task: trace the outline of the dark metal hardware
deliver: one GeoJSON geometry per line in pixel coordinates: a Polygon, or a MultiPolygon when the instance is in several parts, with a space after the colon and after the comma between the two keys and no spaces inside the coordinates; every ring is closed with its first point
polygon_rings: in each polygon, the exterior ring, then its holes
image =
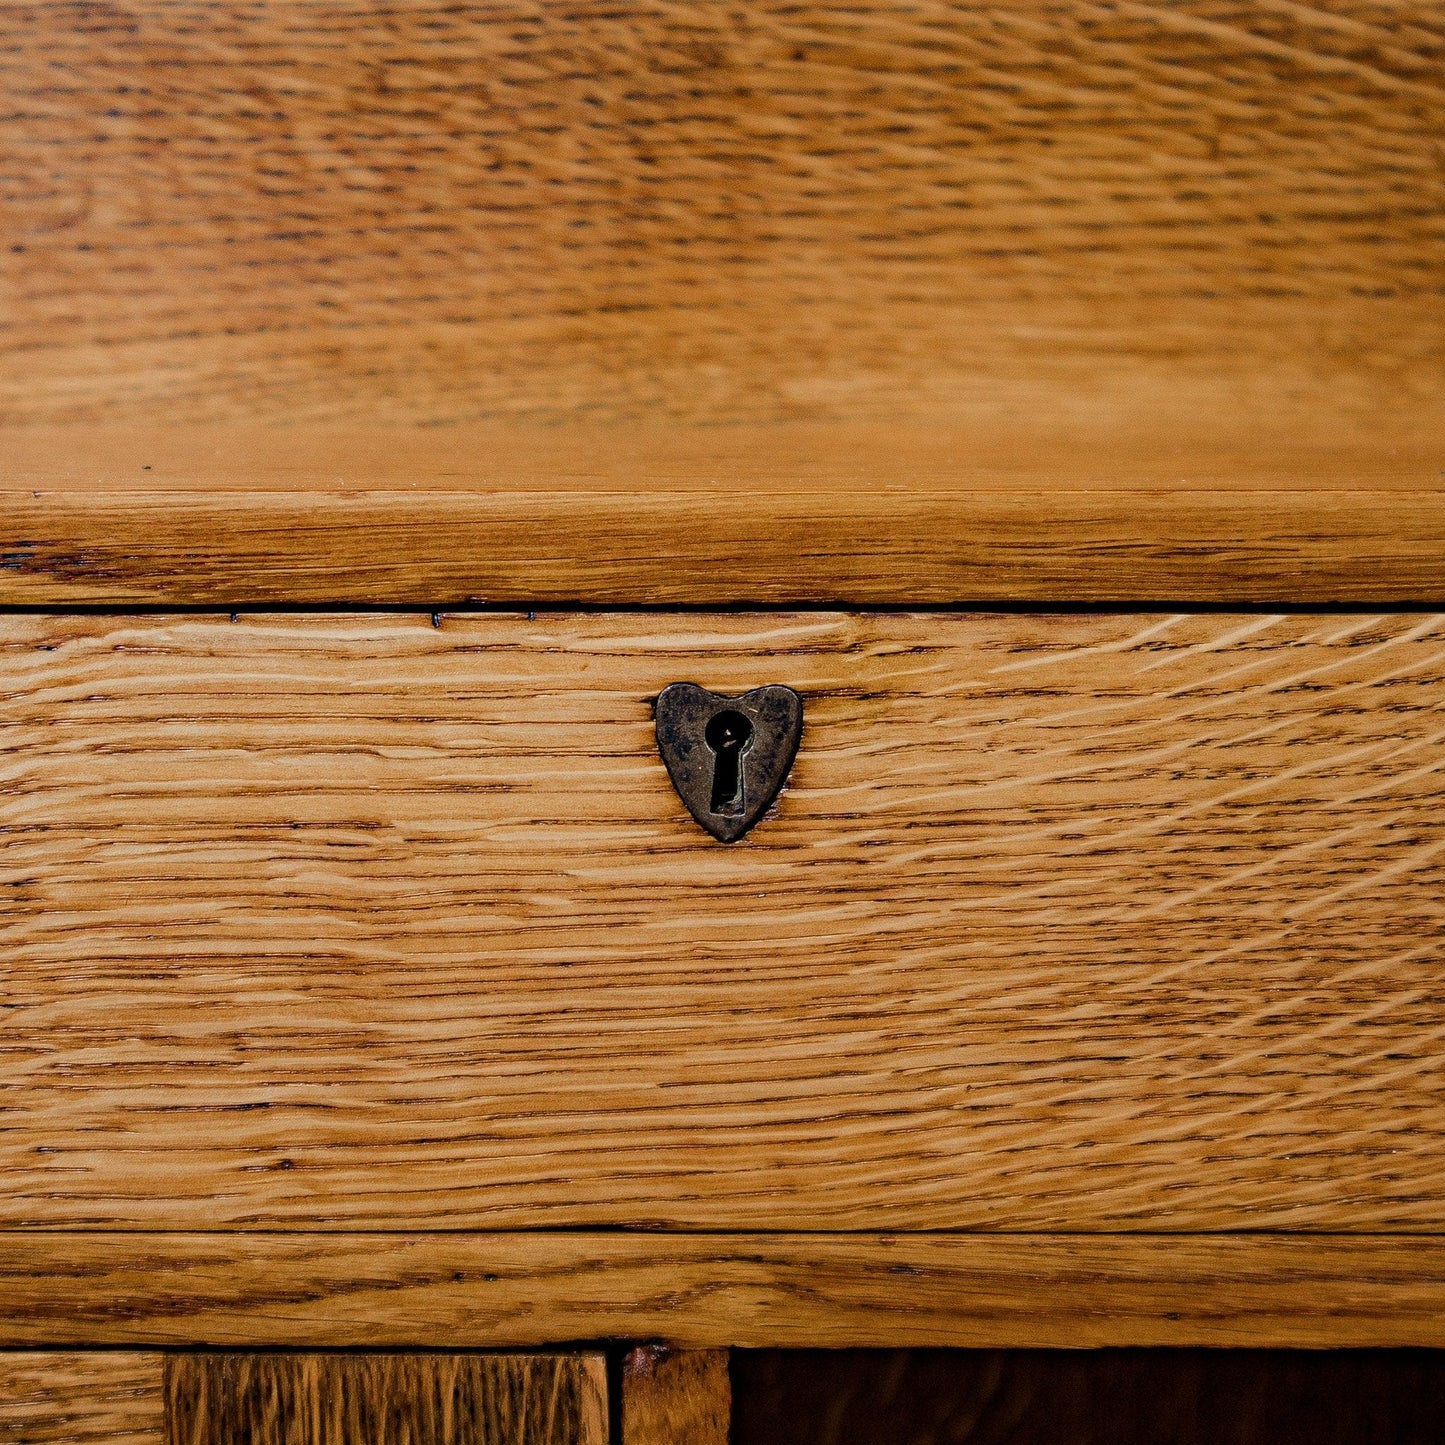
{"type": "Polygon", "coordinates": [[[765,813],[785,782],[797,752],[803,727],[803,702],[797,693],[783,685],[768,685],[735,697],[718,695],[692,682],[677,682],[666,687],[654,703],[658,748],[677,792],[696,822],[716,840],[729,844],[743,836],[765,813]]]}

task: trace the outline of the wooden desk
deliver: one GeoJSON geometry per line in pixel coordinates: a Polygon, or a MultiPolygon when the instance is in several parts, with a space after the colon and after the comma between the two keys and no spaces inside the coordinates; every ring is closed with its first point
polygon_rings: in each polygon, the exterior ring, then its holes
{"type": "Polygon", "coordinates": [[[0,1348],[0,1438],[208,1440],[227,1422],[342,1411],[440,1390],[481,1439],[501,1399],[567,1399],[545,1435],[519,1405],[509,1440],[706,1439],[724,1429],[729,1346],[1441,1345],[1445,1310],[1440,784],[1445,767],[1445,459],[1438,25],[1426,4],[1319,11],[1000,6],[520,7],[142,5],[0,14],[10,180],[0,382],[0,921],[6,1025],[0,1067],[0,1348]],[[780,681],[805,699],[804,746],[772,815],[728,848],[690,822],[655,752],[650,702],[677,679],[729,694],[780,681]],[[637,1354],[608,1380],[603,1345],[658,1340],[704,1354],[637,1354]]]}

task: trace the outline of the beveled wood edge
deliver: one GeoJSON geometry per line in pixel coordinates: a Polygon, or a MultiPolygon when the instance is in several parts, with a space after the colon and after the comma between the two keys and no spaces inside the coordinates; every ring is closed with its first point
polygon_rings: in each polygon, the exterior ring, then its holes
{"type": "Polygon", "coordinates": [[[1364,449],[1355,441],[1244,437],[1000,435],[909,427],[430,429],[317,433],[276,429],[7,433],[0,441],[0,606],[410,606],[569,602],[606,606],[822,604],[886,606],[1010,603],[1396,604],[1445,600],[1445,444],[1364,449]]]}
{"type": "Polygon", "coordinates": [[[766,1347],[1445,1346],[1445,1237],[1414,1235],[670,1235],[639,1233],[431,1234],[167,1234],[10,1231],[0,1234],[0,1347],[112,1345],[237,1347],[536,1348],[609,1339],[657,1340],[687,1348],[766,1347]]]}
{"type": "Polygon", "coordinates": [[[1040,416],[987,424],[902,416],[895,421],[739,423],[698,427],[674,422],[500,421],[441,426],[179,425],[11,426],[0,431],[0,495],[62,495],[102,502],[111,497],[165,496],[180,504],[218,493],[259,502],[268,493],[306,494],[335,501],[367,493],[415,494],[422,497],[519,493],[609,494],[635,503],[654,493],[689,493],[716,500],[733,492],[844,495],[943,493],[1015,494],[1112,492],[1341,494],[1362,491],[1398,495],[1445,490],[1444,401],[1416,427],[1381,440],[1322,415],[1308,431],[1245,417],[1204,418],[1193,429],[1040,416]]]}

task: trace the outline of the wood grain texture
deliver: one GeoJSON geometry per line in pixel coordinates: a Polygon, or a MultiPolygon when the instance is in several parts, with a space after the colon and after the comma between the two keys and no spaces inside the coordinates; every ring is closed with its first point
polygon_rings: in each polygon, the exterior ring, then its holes
{"type": "Polygon", "coordinates": [[[984,1351],[839,1351],[735,1352],[735,1445],[1061,1445],[1403,1445],[1436,1445],[1445,1417],[1445,1355],[1423,1351],[1278,1351],[1243,1348],[1226,1350],[984,1351]]]}
{"type": "Polygon", "coordinates": [[[1445,1032],[1440,963],[1445,853],[1445,621],[1428,616],[644,615],[8,617],[0,628],[0,882],[5,1110],[0,1138],[0,1219],[11,1226],[500,1228],[667,1225],[690,1229],[1180,1229],[1436,1230],[1445,1224],[1445,1032]],[[803,748],[773,818],[727,849],[688,820],[654,749],[649,699],[679,677],[725,692],[786,681],[807,701],[803,748]]]}
{"type": "Polygon", "coordinates": [[[729,1445],[731,1423],[731,1391],[727,1350],[683,1351],[650,1344],[630,1351],[623,1362],[621,1390],[622,1445],[729,1445]]]}
{"type": "Polygon", "coordinates": [[[0,1352],[0,1441],[5,1445],[166,1445],[162,1382],[163,1358],[159,1353],[110,1352],[0,1352]]]}
{"type": "Polygon", "coordinates": [[[246,606],[271,603],[444,605],[472,601],[700,604],[1043,602],[1385,602],[1445,600],[1445,418],[1424,441],[1354,437],[1317,419],[1288,438],[1230,412],[1184,427],[1120,429],[1111,415],[1061,428],[1033,419],[988,428],[904,423],[678,429],[647,425],[328,431],[261,429],[11,430],[0,443],[0,604],[246,606]]]}
{"type": "Polygon", "coordinates": [[[1150,419],[1167,430],[1202,413],[1270,416],[1282,436],[1337,414],[1374,440],[1383,426],[1425,434],[1441,420],[1443,28],[1432,0],[1345,0],[1263,5],[1214,0],[1162,4],[806,3],[428,3],[79,0],[0,9],[0,174],[8,243],[0,250],[0,420],[332,418],[434,421],[490,414],[660,416],[691,420],[948,413],[982,422],[1054,412],[1150,419]]]}
{"type": "Polygon", "coordinates": [[[0,1232],[0,1342],[7,1346],[89,1344],[252,1347],[533,1348],[604,1338],[661,1340],[692,1349],[913,1346],[994,1347],[1192,1346],[1445,1346],[1445,1241],[1438,1236],[1181,1235],[818,1234],[714,1235],[608,1232],[370,1234],[67,1232],[0,1232]]]}
{"type": "Polygon", "coordinates": [[[292,1353],[197,1353],[166,1356],[167,1445],[431,1445],[608,1445],[605,1364],[602,1355],[306,1354],[292,1353]]]}

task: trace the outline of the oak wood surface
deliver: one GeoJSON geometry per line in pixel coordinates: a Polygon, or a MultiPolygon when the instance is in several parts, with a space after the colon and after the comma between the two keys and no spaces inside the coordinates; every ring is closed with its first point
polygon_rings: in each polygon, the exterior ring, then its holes
{"type": "Polygon", "coordinates": [[[0,1353],[0,1441],[7,1445],[166,1445],[163,1385],[163,1357],[157,1353],[123,1352],[32,1352],[0,1353]]]}
{"type": "Polygon", "coordinates": [[[1340,420],[1379,444],[1440,425],[1444,27],[1432,0],[1347,0],[1262,5],[1210,0],[1163,4],[809,3],[370,3],[75,2],[0,7],[0,181],[8,243],[0,248],[0,420],[454,420],[487,415],[658,417],[689,421],[946,414],[982,425],[1049,414],[1149,421],[1164,433],[1203,414],[1247,413],[1286,436],[1340,420]]]}
{"type": "Polygon", "coordinates": [[[6,1114],[0,1140],[0,1219],[12,1226],[478,1228],[664,1224],[687,1229],[1439,1229],[1445,1220],[1445,1038],[1441,973],[1445,623],[1433,616],[648,615],[8,617],[0,628],[0,900],[6,1114]],[[806,698],[803,747],[775,815],[729,849],[688,820],[654,748],[649,699],[680,677],[726,692],[786,681],[806,698]]]}
{"type": "Polygon", "coordinates": [[[165,1363],[167,1445],[432,1445],[608,1445],[605,1364],[601,1354],[501,1355],[418,1354],[212,1353],[168,1354],[165,1363]]]}
{"type": "Polygon", "coordinates": [[[665,1346],[649,1345],[630,1350],[623,1361],[621,1384],[622,1445],[729,1445],[732,1414],[728,1351],[675,1350],[665,1346]]]}
{"type": "Polygon", "coordinates": [[[686,1348],[945,1346],[969,1347],[1216,1346],[1445,1346],[1445,1241],[1438,1236],[1282,1235],[697,1234],[540,1232],[383,1234],[66,1232],[33,1230],[0,1232],[0,1345],[91,1344],[252,1347],[533,1348],[603,1338],[663,1340],[686,1348]]]}
{"type": "Polygon", "coordinates": [[[1121,429],[1110,416],[1053,428],[1033,418],[990,428],[906,423],[683,428],[645,425],[327,431],[251,428],[12,429],[0,441],[0,605],[403,603],[430,607],[468,601],[631,603],[862,603],[1230,601],[1288,603],[1445,600],[1445,414],[1427,437],[1358,437],[1316,420],[1289,437],[1266,432],[1232,412],[1180,426],[1121,429]]]}

